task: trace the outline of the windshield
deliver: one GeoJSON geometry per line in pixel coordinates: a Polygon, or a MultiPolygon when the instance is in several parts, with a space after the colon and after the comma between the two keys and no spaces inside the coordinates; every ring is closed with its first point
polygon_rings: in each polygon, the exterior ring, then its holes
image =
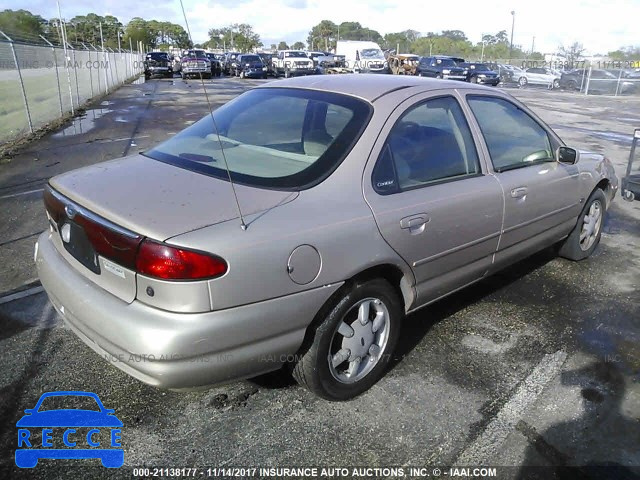
{"type": "Polygon", "coordinates": [[[241,57],[241,61],[246,62],[261,62],[261,60],[259,56],[255,55],[244,55],[241,57]]]}
{"type": "Polygon", "coordinates": [[[212,113],[221,136],[216,135],[211,116],[207,115],[199,121],[145,154],[153,159],[226,180],[225,157],[234,182],[277,189],[296,190],[307,188],[326,178],[339,164],[348,153],[368,122],[371,112],[370,104],[354,97],[321,91],[284,88],[258,88],[245,93],[212,113]]]}
{"type": "Polygon", "coordinates": [[[306,54],[304,52],[298,51],[294,51],[296,52],[284,52],[284,57],[304,58],[308,58],[306,54]]]}
{"type": "Polygon", "coordinates": [[[380,49],[370,48],[368,49],[363,49],[360,53],[362,58],[371,59],[384,59],[384,55],[382,51],[380,49]]]}
{"type": "Polygon", "coordinates": [[[457,65],[455,61],[451,59],[437,59],[436,62],[437,64],[442,66],[445,67],[456,67],[457,65]]]}
{"type": "Polygon", "coordinates": [[[196,50],[196,51],[191,50],[187,52],[186,56],[189,57],[207,58],[205,52],[200,50],[196,50]]]}

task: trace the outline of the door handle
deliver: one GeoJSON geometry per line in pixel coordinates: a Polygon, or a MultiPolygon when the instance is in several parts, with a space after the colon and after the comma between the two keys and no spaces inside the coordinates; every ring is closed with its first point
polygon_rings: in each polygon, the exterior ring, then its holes
{"type": "Polygon", "coordinates": [[[402,218],[400,221],[400,225],[402,229],[408,229],[410,233],[414,234],[422,232],[430,219],[425,213],[421,213],[402,218]]]}
{"type": "Polygon", "coordinates": [[[525,187],[519,187],[511,190],[511,197],[516,198],[520,198],[525,197],[528,191],[529,190],[525,187]]]}

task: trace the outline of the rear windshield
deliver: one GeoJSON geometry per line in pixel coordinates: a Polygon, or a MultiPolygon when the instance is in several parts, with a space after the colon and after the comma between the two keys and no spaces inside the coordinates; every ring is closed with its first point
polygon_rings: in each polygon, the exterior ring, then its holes
{"type": "Polygon", "coordinates": [[[245,93],[212,113],[219,132],[218,137],[210,114],[196,123],[144,154],[163,162],[222,179],[228,179],[225,163],[225,159],[234,182],[268,188],[288,190],[300,190],[317,184],[333,172],[351,149],[368,123],[372,108],[367,102],[350,96],[321,91],[285,88],[258,88],[245,93]]]}

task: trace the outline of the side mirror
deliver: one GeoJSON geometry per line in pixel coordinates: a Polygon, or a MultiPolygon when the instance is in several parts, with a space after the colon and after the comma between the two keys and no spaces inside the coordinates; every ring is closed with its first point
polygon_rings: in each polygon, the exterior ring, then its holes
{"type": "Polygon", "coordinates": [[[556,160],[561,163],[568,164],[576,164],[579,159],[579,151],[573,148],[564,146],[560,146],[556,152],[556,160]]]}

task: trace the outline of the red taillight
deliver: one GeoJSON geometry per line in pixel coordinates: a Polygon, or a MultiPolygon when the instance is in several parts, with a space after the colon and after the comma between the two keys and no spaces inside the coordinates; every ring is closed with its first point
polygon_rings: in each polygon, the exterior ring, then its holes
{"type": "Polygon", "coordinates": [[[218,277],[227,272],[227,263],[220,258],[206,254],[174,247],[166,244],[150,240],[144,240],[140,246],[136,259],[136,272],[153,277],[170,280],[192,280],[218,277]]]}

